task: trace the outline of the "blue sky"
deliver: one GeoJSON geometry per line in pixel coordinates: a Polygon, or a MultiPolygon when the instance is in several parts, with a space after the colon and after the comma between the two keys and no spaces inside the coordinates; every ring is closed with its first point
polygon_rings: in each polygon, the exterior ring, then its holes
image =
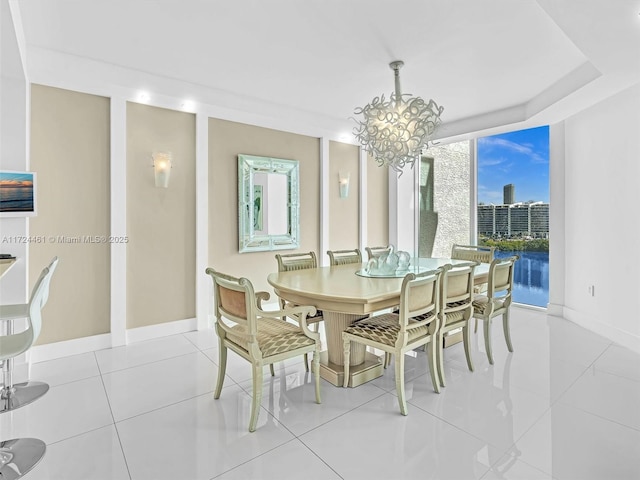
{"type": "Polygon", "coordinates": [[[477,145],[478,173],[478,202],[499,204],[503,204],[503,186],[511,183],[515,185],[515,202],[536,201],[549,202],[549,130],[547,126],[530,129],[517,131],[478,139],[477,145]]]}

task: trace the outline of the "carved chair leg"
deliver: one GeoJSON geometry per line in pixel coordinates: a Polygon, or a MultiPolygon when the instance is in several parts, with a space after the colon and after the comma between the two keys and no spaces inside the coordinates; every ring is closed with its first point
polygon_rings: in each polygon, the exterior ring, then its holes
{"type": "Polygon", "coordinates": [[[426,344],[427,350],[428,363],[430,371],[431,378],[434,390],[436,393],[440,393],[440,388],[438,368],[437,366],[438,364],[436,356],[437,354],[435,344],[437,340],[437,336],[433,336],[430,342],[426,344]]]}
{"type": "Polygon", "coordinates": [[[251,415],[249,425],[249,431],[253,433],[256,429],[259,411],[261,402],[263,381],[262,374],[263,370],[262,365],[256,365],[252,365],[253,388],[252,392],[251,415]]]}
{"type": "Polygon", "coordinates": [[[469,370],[473,372],[474,368],[471,355],[470,344],[470,322],[466,322],[468,323],[463,327],[463,341],[466,359],[469,370]]]}
{"type": "Polygon", "coordinates": [[[446,386],[445,375],[444,371],[443,358],[443,333],[441,332],[435,336],[436,346],[435,345],[436,350],[437,368],[440,384],[442,387],[446,386]]]}
{"type": "Polygon", "coordinates": [[[226,371],[227,357],[227,347],[223,345],[221,338],[219,344],[219,361],[218,376],[215,390],[214,395],[214,399],[218,399],[220,397],[221,391],[223,387],[226,371]]]}
{"type": "Polygon", "coordinates": [[[491,336],[490,332],[491,328],[491,317],[484,319],[484,327],[485,347],[489,363],[492,365],[494,364],[493,356],[492,355],[491,336]]]}
{"type": "Polygon", "coordinates": [[[513,348],[511,340],[510,332],[509,317],[509,309],[508,309],[504,312],[503,317],[503,326],[504,334],[508,349],[509,352],[513,352],[513,348]]]}
{"type": "Polygon", "coordinates": [[[343,387],[348,387],[349,379],[349,374],[350,352],[350,340],[343,335],[343,348],[344,354],[343,352],[344,366],[344,376],[343,387]]]}
{"type": "Polygon", "coordinates": [[[320,348],[318,344],[313,355],[313,368],[315,380],[315,385],[316,403],[321,403],[320,386],[320,361],[319,363],[320,355],[320,348]]]}
{"type": "Polygon", "coordinates": [[[401,414],[406,416],[408,414],[406,401],[405,394],[404,371],[404,354],[396,351],[395,368],[396,387],[401,414]]]}

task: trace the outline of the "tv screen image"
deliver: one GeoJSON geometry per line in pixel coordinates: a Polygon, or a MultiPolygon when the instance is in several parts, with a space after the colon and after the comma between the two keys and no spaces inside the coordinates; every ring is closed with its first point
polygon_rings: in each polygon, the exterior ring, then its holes
{"type": "Polygon", "coordinates": [[[36,183],[36,174],[32,172],[0,171],[0,216],[31,216],[36,214],[36,197],[35,193],[36,183]]]}

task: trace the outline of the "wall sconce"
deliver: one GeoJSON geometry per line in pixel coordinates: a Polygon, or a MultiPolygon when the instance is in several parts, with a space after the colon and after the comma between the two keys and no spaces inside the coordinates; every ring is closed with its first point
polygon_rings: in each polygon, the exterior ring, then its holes
{"type": "Polygon", "coordinates": [[[167,188],[169,183],[170,174],[172,166],[172,154],[169,152],[160,152],[152,154],[153,161],[155,180],[155,186],[160,187],[167,188]]]}
{"type": "Polygon", "coordinates": [[[348,197],[349,187],[350,173],[344,173],[340,172],[339,175],[339,190],[340,198],[346,198],[348,197]]]}

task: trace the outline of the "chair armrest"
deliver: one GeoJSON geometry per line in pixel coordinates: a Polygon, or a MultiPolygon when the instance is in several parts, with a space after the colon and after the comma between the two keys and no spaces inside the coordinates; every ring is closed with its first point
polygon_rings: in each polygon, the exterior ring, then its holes
{"type": "Polygon", "coordinates": [[[305,334],[307,336],[314,339],[319,340],[319,333],[311,331],[307,323],[307,317],[311,317],[315,315],[317,311],[314,306],[296,306],[275,311],[264,311],[260,310],[258,313],[259,317],[278,319],[282,319],[288,316],[296,320],[305,334]]]}
{"type": "Polygon", "coordinates": [[[264,291],[260,291],[255,293],[256,302],[259,309],[262,310],[262,302],[270,299],[270,295],[268,292],[264,291]]]}

